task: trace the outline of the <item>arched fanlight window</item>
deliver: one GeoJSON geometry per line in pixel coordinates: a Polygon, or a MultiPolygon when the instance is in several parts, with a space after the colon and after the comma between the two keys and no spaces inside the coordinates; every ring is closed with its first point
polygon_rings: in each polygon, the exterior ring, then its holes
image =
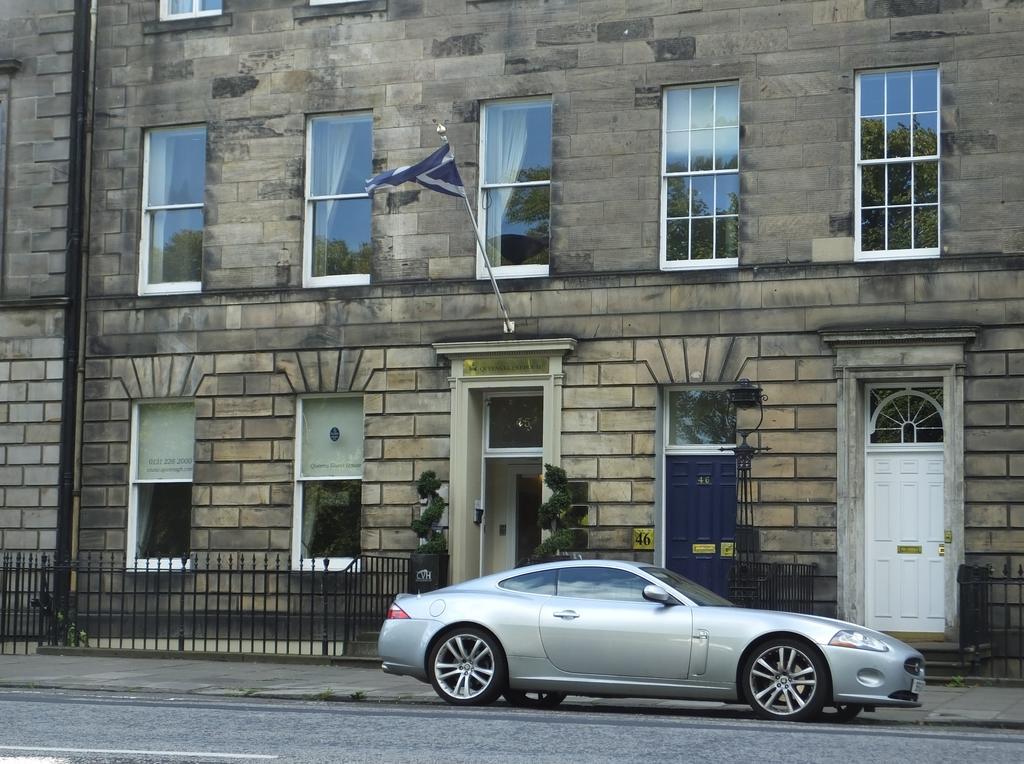
{"type": "Polygon", "coordinates": [[[870,392],[870,444],[915,444],[942,443],[944,438],[942,412],[942,389],[938,387],[917,389],[905,388],[873,388],[870,392]]]}

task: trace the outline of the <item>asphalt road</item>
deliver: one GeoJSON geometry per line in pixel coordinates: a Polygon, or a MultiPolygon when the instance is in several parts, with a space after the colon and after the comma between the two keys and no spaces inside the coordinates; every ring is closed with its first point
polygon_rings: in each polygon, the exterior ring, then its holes
{"type": "Polygon", "coordinates": [[[0,692],[0,764],[54,764],[184,762],[191,764],[229,764],[233,762],[360,762],[463,762],[467,764],[567,762],[730,762],[941,762],[1014,763],[1024,762],[1024,732],[894,727],[875,725],[783,724],[662,714],[593,713],[583,710],[535,711],[496,706],[484,709],[319,702],[206,699],[20,690],[0,692]]]}

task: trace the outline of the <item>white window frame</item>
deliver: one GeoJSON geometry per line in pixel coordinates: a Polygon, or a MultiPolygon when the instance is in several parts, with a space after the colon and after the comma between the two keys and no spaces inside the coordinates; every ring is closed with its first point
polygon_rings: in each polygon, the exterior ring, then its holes
{"type": "MultiPolygon", "coordinates": [[[[550,192],[551,180],[522,182],[507,184],[484,184],[484,177],[487,147],[486,143],[488,111],[491,106],[502,106],[517,103],[546,103],[553,120],[554,106],[551,96],[532,96],[520,98],[503,99],[484,102],[480,111],[479,174],[477,201],[477,219],[483,240],[487,241],[485,195],[486,190],[500,188],[521,188],[545,186],[549,188],[549,206],[548,210],[549,228],[549,263],[541,265],[536,264],[522,265],[491,265],[491,271],[495,279],[506,278],[534,278],[545,277],[549,275],[551,252],[550,240],[551,224],[551,211],[550,192]]],[[[488,279],[489,275],[484,260],[486,254],[477,240],[477,279],[488,279]]],[[[551,173],[553,176],[554,158],[552,150],[551,165],[551,173]]]]}
{"type": "MultiPolygon", "coordinates": [[[[733,169],[718,169],[680,172],[667,172],[667,163],[669,123],[669,114],[667,94],[671,91],[689,91],[692,109],[692,91],[696,89],[715,88],[715,105],[717,109],[717,87],[736,85],[737,89],[737,114],[739,114],[739,81],[726,81],[667,87],[662,92],[662,110],[660,182],[659,249],[660,266],[662,270],[699,270],[733,268],[738,267],[740,257],[727,258],[668,260],[668,249],[667,245],[668,223],[667,190],[669,178],[689,178],[702,176],[730,175],[735,174],[739,180],[741,168],[741,146],[737,145],[737,167],[733,169]]],[[[737,250],[739,246],[739,222],[742,215],[737,211],[737,250]]],[[[713,242],[717,240],[717,226],[712,222],[713,242]]],[[[719,217],[732,217],[717,215],[717,211],[711,218],[713,222],[719,217]]],[[[688,237],[688,248],[692,248],[692,242],[688,237]]]]}
{"type": "Polygon", "coordinates": [[[220,9],[212,10],[199,10],[200,0],[191,0],[192,11],[172,13],[170,9],[171,0],[160,0],[160,20],[174,20],[191,18],[215,16],[223,14],[223,0],[222,0],[220,9]]]}
{"type": "Polygon", "coordinates": [[[319,119],[334,118],[369,119],[372,127],[372,112],[352,112],[350,113],[331,113],[308,115],[306,122],[305,179],[304,193],[305,201],[303,244],[303,286],[307,288],[364,285],[369,284],[371,279],[370,274],[342,274],[323,276],[313,276],[314,205],[319,201],[355,199],[371,199],[367,193],[313,196],[311,192],[313,147],[312,133],[313,123],[319,119]]]}
{"type": "MultiPolygon", "coordinates": [[[[296,404],[295,435],[294,446],[294,477],[292,533],[292,569],[297,570],[324,570],[324,560],[328,561],[328,570],[334,572],[345,570],[356,558],[352,557],[322,557],[302,558],[303,482],[317,482],[357,480],[362,484],[365,467],[365,397],[358,394],[314,394],[297,397],[296,404]],[[343,398],[362,400],[364,435],[363,433],[364,449],[363,461],[358,474],[325,477],[321,476],[307,478],[302,476],[302,419],[303,405],[306,400],[340,399],[343,398]]],[[[352,570],[358,573],[358,566],[352,570]]]]}
{"type": "MultiPolygon", "coordinates": [[[[879,261],[899,259],[916,259],[935,258],[940,256],[942,236],[941,215],[942,203],[941,184],[941,71],[937,65],[899,67],[858,71],[855,78],[854,189],[855,216],[854,221],[854,261],[879,261]],[[876,164],[899,164],[933,160],[938,163],[937,173],[936,220],[938,246],[931,248],[892,250],[873,250],[863,253],[861,247],[862,225],[862,166],[876,164]],[[868,160],[861,159],[861,82],[864,75],[892,73],[910,71],[934,70],[936,74],[936,154],[925,156],[896,157],[868,160]]],[[[883,209],[888,210],[890,205],[886,204],[883,209]]],[[[913,232],[913,218],[910,226],[913,232]]]]}
{"type": "MultiPolygon", "coordinates": [[[[139,295],[194,293],[201,291],[202,281],[149,283],[149,267],[151,224],[151,213],[168,210],[196,209],[205,210],[205,202],[193,204],[151,206],[149,203],[150,147],[151,136],[158,133],[173,132],[201,127],[206,131],[205,123],[145,129],[142,187],[142,212],[140,226],[139,269],[139,295]]],[[[204,167],[204,197],[206,185],[204,167]]]]}
{"type": "MultiPolygon", "coordinates": [[[[177,484],[187,482],[182,480],[156,479],[138,480],[138,462],[140,410],[148,405],[157,405],[181,403],[189,403],[193,405],[193,418],[195,414],[194,400],[178,398],[137,400],[132,404],[131,417],[129,462],[129,496],[128,519],[126,533],[126,568],[130,570],[152,571],[163,570],[187,570],[191,568],[191,556],[184,560],[180,558],[146,558],[137,556],[138,542],[138,486],[144,484],[177,484]]],[[[193,476],[187,483],[194,486],[194,460],[193,463],[193,476]]],[[[193,438],[193,452],[195,442],[193,438]]]]}

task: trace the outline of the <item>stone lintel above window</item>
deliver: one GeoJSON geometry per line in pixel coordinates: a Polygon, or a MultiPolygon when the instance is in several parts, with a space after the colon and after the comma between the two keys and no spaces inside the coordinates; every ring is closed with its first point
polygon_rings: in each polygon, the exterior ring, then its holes
{"type": "Polygon", "coordinates": [[[965,344],[975,338],[979,330],[977,326],[949,326],[947,327],[902,327],[859,329],[849,329],[837,328],[823,329],[819,333],[826,344],[835,346],[858,345],[917,344],[924,342],[931,344],[965,344]]]}
{"type": "Polygon", "coordinates": [[[852,329],[834,328],[821,330],[819,334],[823,342],[836,350],[836,369],[884,369],[893,373],[915,369],[955,367],[962,368],[965,361],[965,347],[976,339],[979,328],[974,326],[952,325],[954,326],[876,328],[872,329],[852,329]]]}

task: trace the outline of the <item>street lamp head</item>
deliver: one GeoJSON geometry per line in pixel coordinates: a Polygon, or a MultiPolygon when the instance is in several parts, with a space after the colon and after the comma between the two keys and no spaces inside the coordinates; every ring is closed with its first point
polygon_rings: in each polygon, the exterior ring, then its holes
{"type": "Polygon", "coordinates": [[[728,397],[730,402],[739,409],[747,409],[759,407],[763,401],[762,388],[753,383],[747,378],[738,379],[736,386],[731,388],[727,391],[728,397]]]}

